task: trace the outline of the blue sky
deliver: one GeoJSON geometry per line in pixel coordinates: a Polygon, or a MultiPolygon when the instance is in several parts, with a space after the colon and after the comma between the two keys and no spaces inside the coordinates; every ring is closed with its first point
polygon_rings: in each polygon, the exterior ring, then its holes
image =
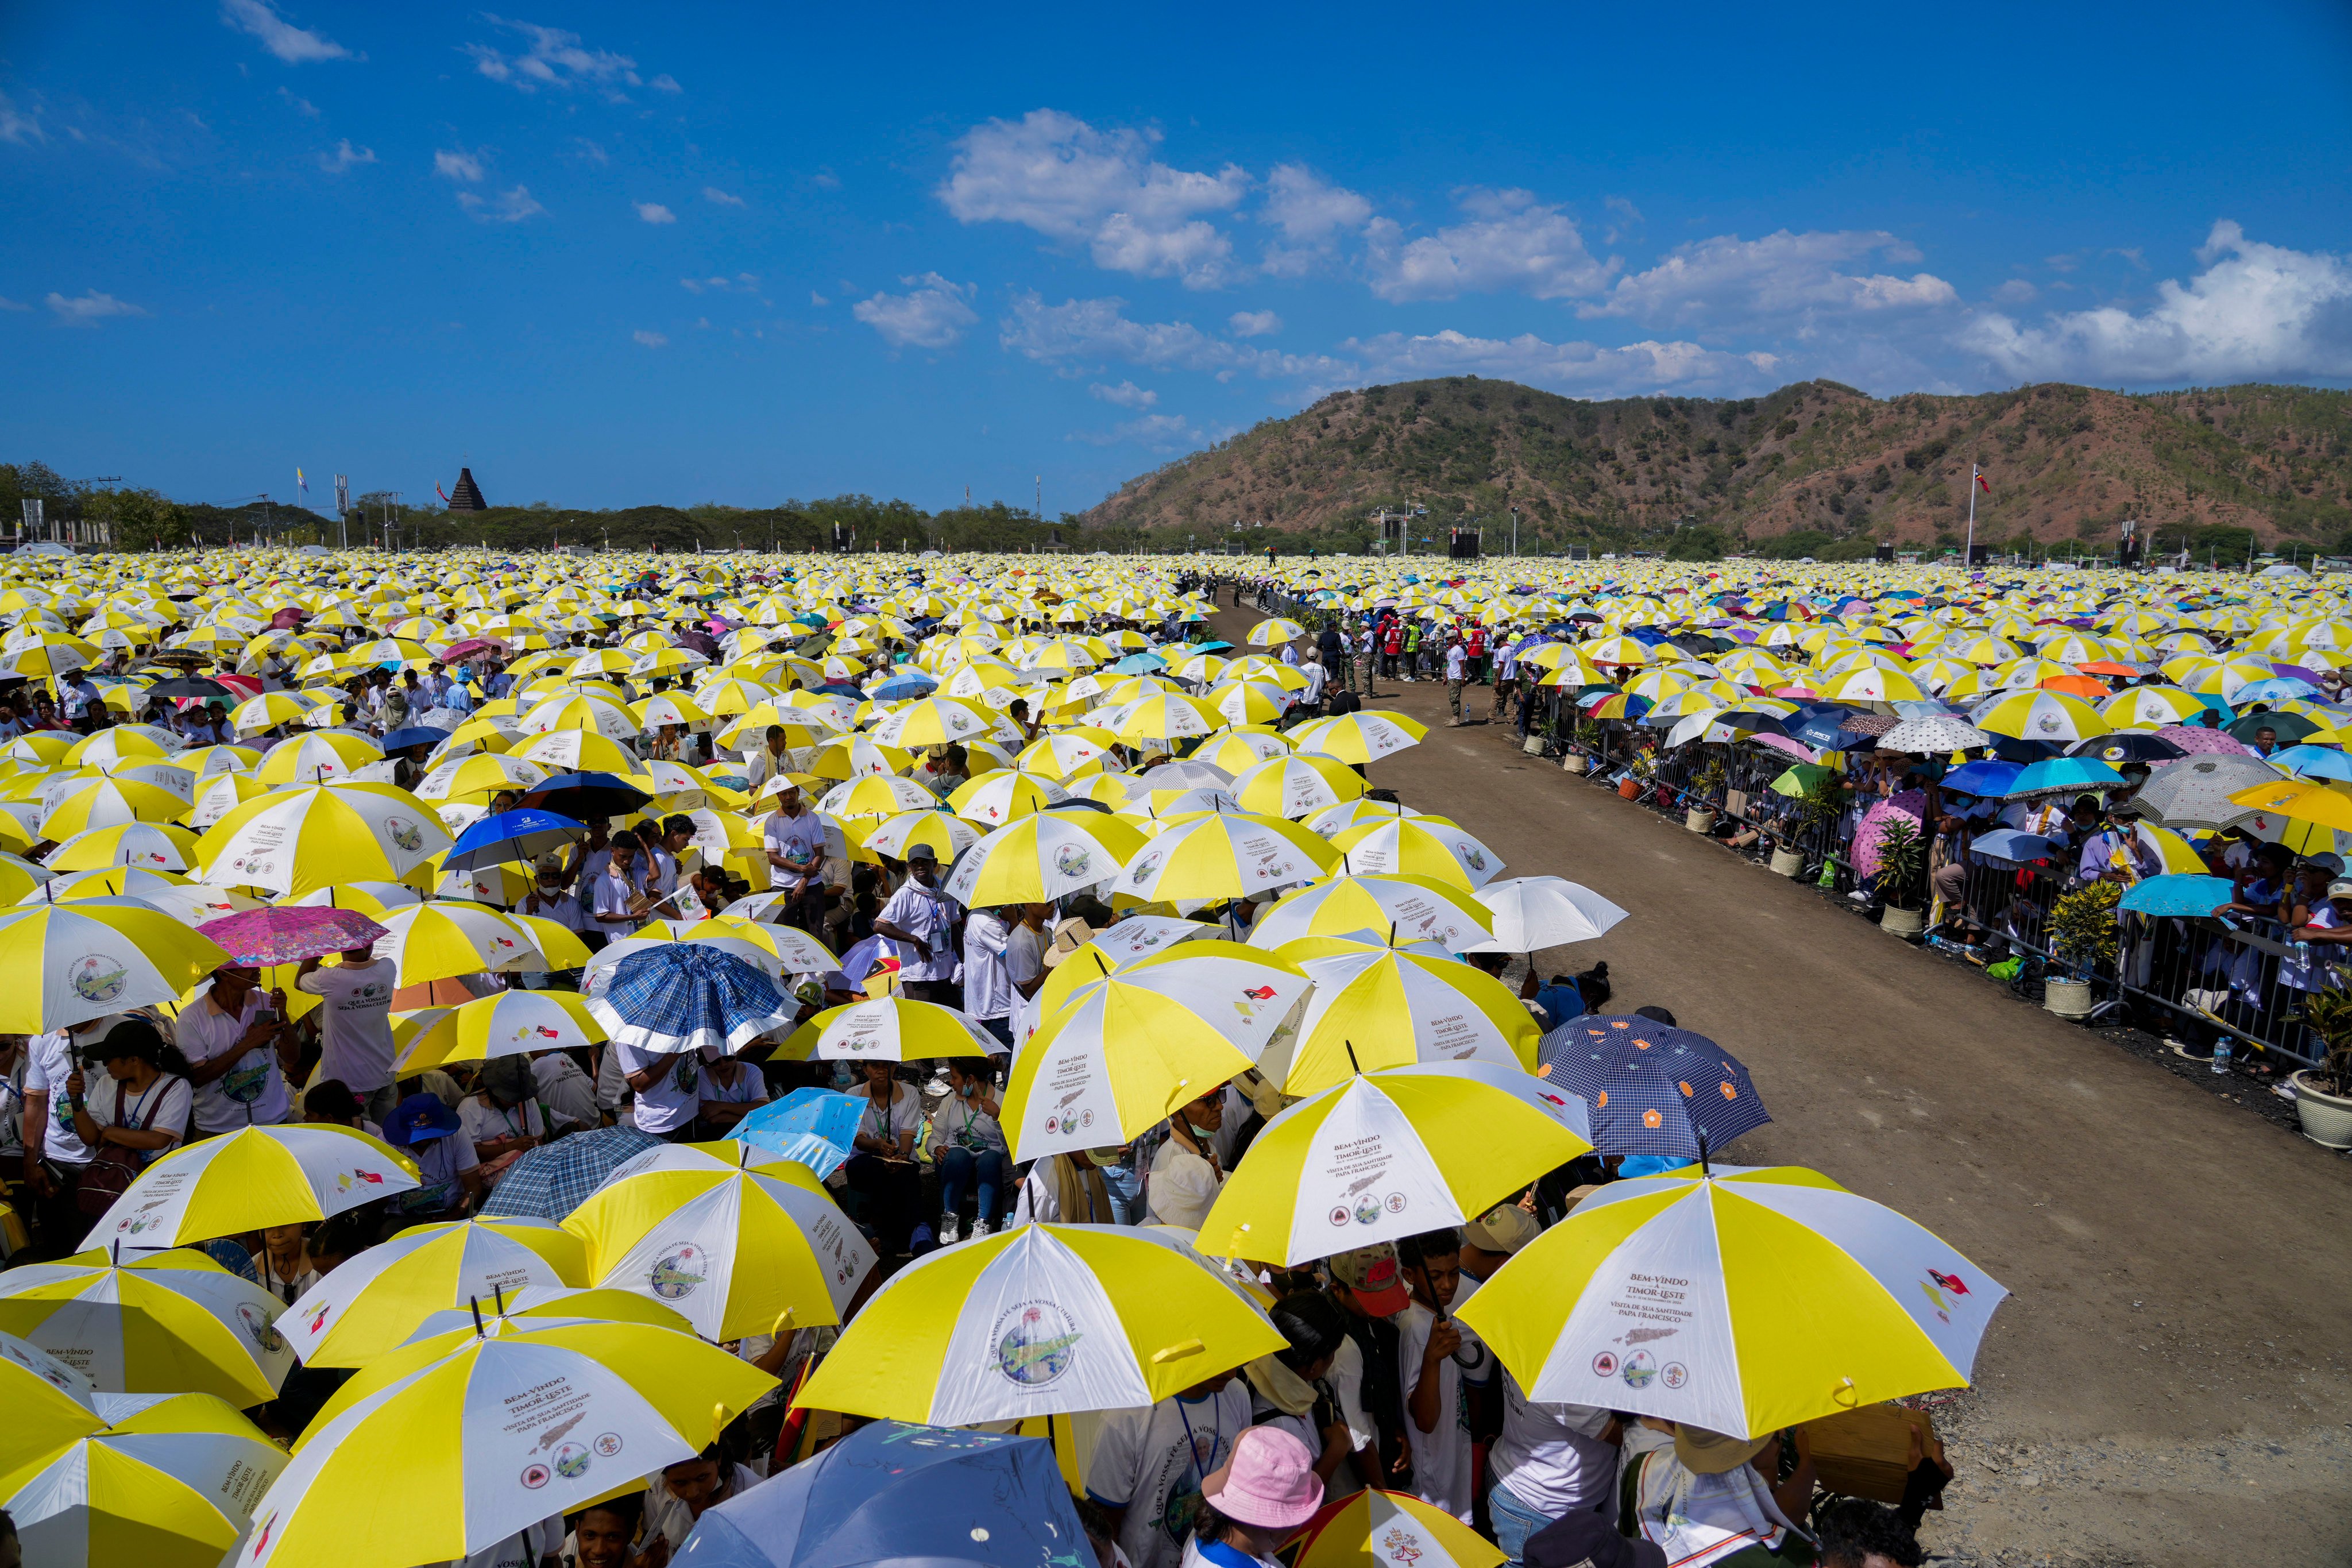
{"type": "Polygon", "coordinates": [[[2138,388],[2256,379],[2346,384],[2352,367],[2352,10],[2336,4],[2021,8],[1415,6],[839,10],[522,3],[507,11],[246,0],[132,5],[26,1],[0,16],[0,161],[14,211],[0,247],[0,454],[212,500],[291,494],[294,470],[425,498],[467,460],[493,502],[751,504],[858,489],[939,508],[972,497],[1077,510],[1134,474],[1343,385],[1469,372],[1578,395],[1747,395],[1820,374],[1883,395],[2063,379],[2138,388]]]}

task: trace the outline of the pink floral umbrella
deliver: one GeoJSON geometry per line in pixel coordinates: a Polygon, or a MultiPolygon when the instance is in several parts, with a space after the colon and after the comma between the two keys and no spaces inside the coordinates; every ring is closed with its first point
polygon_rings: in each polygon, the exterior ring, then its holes
{"type": "Polygon", "coordinates": [[[2186,752],[2233,755],[2253,754],[2251,749],[2222,731],[2194,725],[2167,725],[2156,731],[2158,736],[2179,746],[2186,752]]]}
{"type": "Polygon", "coordinates": [[[388,933],[385,928],[356,910],[328,907],[275,906],[238,913],[201,926],[197,931],[227,951],[239,964],[257,966],[278,965],[331,953],[369,947],[388,933]]]}
{"type": "Polygon", "coordinates": [[[1852,844],[1852,859],[1857,877],[1865,879],[1876,874],[1880,864],[1880,842],[1887,824],[1898,816],[1907,819],[1916,830],[1923,828],[1926,792],[1908,789],[1873,805],[1865,812],[1853,835],[1852,844]]]}

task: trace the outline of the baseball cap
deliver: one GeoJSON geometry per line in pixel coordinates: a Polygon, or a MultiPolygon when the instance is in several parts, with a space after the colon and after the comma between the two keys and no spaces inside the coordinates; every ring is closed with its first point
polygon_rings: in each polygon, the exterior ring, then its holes
{"type": "Polygon", "coordinates": [[[936,863],[937,858],[935,849],[929,845],[919,842],[908,846],[905,858],[908,862],[925,861],[936,863]]]}
{"type": "Polygon", "coordinates": [[[2352,879],[2337,879],[2330,882],[2327,890],[2327,896],[2332,899],[2338,898],[2352,898],[2352,879]]]}
{"type": "Polygon", "coordinates": [[[1465,1228],[1465,1241],[1483,1251],[1513,1255],[1537,1237],[1540,1230],[1534,1217],[1513,1204],[1499,1206],[1465,1228]]]}
{"type": "Polygon", "coordinates": [[[1394,1245],[1382,1243],[1336,1254],[1328,1260],[1334,1278],[1352,1291],[1360,1304],[1373,1316],[1387,1317],[1402,1311],[1410,1302],[1401,1274],[1394,1245]]]}
{"type": "Polygon", "coordinates": [[[2341,875],[2345,868],[2345,862],[2341,857],[2332,852],[2322,852],[2308,857],[2306,863],[2325,868],[2332,877],[2341,875]]]}

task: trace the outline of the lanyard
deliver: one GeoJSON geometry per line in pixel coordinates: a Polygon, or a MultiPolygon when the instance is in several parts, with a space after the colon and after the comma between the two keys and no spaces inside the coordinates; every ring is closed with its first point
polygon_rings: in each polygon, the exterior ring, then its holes
{"type": "Polygon", "coordinates": [[[1202,1480],[1215,1470],[1222,1446],[1222,1415],[1215,1408],[1215,1395],[1212,1395],[1210,1401],[1213,1415],[1211,1453],[1205,1464],[1199,1459],[1196,1438],[1181,1398],[1176,1400],[1176,1407],[1187,1436],[1188,1458],[1194,1468],[1194,1474],[1202,1480]]]}
{"type": "Polygon", "coordinates": [[[875,1118],[878,1125],[877,1135],[887,1142],[894,1139],[892,1125],[895,1112],[896,1089],[894,1084],[888,1100],[876,1100],[869,1092],[869,1116],[875,1118]]]}

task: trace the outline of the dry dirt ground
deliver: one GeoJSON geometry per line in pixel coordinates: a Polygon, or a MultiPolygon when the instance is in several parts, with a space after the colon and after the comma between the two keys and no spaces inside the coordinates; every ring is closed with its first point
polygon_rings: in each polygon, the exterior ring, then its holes
{"type": "MultiPolygon", "coordinates": [[[[2352,1165],[2145,1058],[2017,1001],[1973,970],[1906,947],[1820,897],[1540,760],[1523,756],[1507,725],[1444,729],[1444,687],[1384,683],[1373,707],[1403,710],[1433,725],[1426,742],[1372,768],[1373,784],[1452,817],[1502,857],[1507,875],[1551,873],[1588,885],[1633,912],[1601,941],[1537,956],[1547,974],[1609,962],[1616,1011],[1658,1003],[1745,1060],[1775,1118],[1729,1152],[1738,1163],[1805,1164],[1932,1226],[2011,1290],[1983,1343],[1976,1388],[1936,1404],[1958,1476],[1920,1532],[1933,1557],[1966,1563],[2345,1564],[2352,1553],[2352,1165]]],[[[1259,614],[1223,612],[1219,632],[1237,644],[1259,614]]]]}

